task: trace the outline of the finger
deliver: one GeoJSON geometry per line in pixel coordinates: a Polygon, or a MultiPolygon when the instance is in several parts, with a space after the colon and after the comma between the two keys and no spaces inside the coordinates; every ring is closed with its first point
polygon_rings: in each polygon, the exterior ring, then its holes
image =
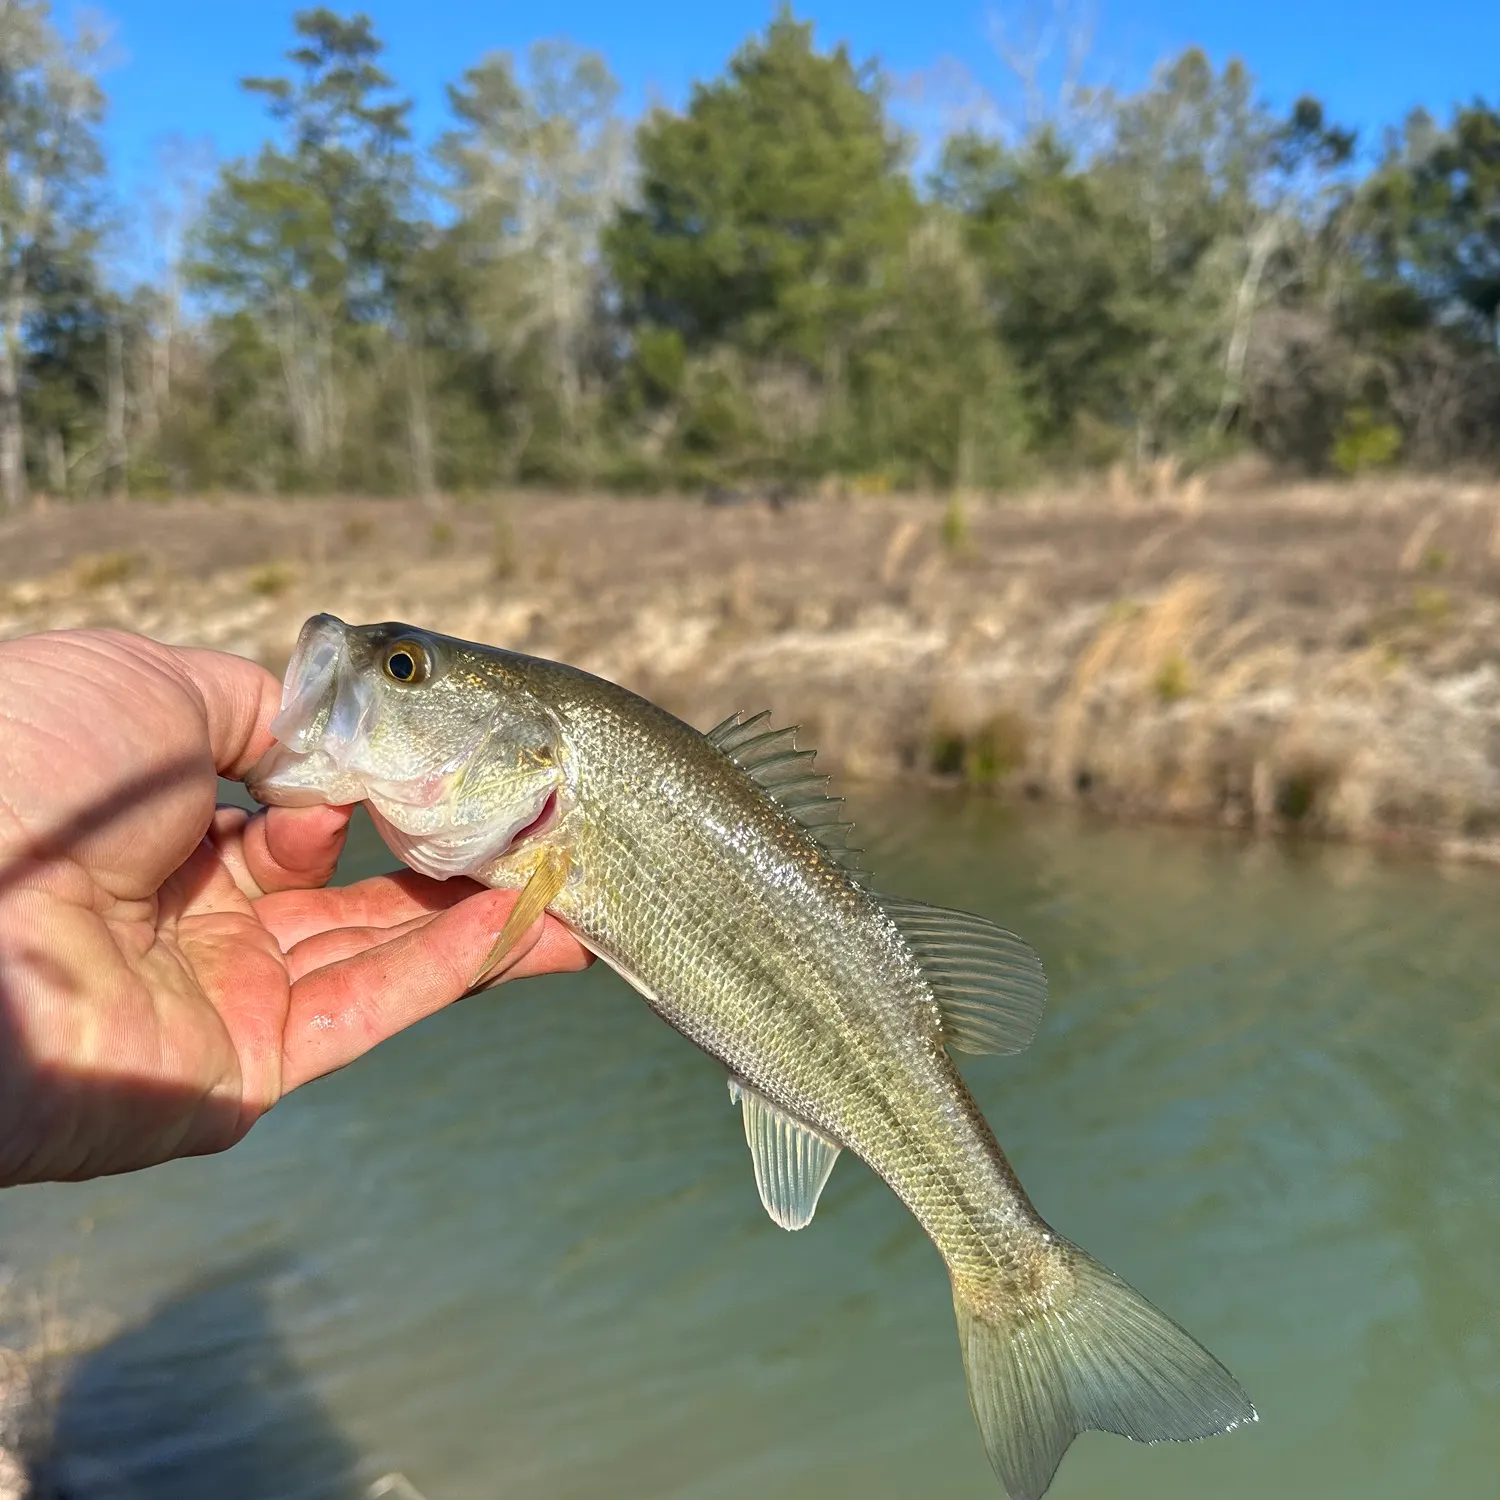
{"type": "MultiPolygon", "coordinates": [[[[283,952],[289,952],[296,944],[327,930],[348,927],[393,928],[416,917],[449,909],[484,889],[466,878],[440,882],[410,871],[375,876],[346,887],[286,891],[269,895],[255,903],[258,917],[276,938],[283,952]]],[[[517,892],[490,892],[503,911],[508,911],[517,892]]]]}
{"type": "Polygon", "coordinates": [[[439,913],[431,912],[389,927],[355,926],[334,928],[315,934],[294,945],[285,955],[288,972],[294,983],[314,971],[348,960],[434,920],[439,913]]]}
{"type": "Polygon", "coordinates": [[[252,901],[263,893],[247,868],[243,853],[244,831],[252,815],[246,809],[220,805],[215,808],[207,839],[222,867],[229,875],[240,892],[252,901]]]}
{"type": "MultiPolygon", "coordinates": [[[[287,1090],[349,1063],[375,1045],[465,995],[503,927],[514,894],[484,891],[375,947],[307,974],[294,984],[284,1044],[283,1074],[287,1090]]],[[[588,952],[555,920],[536,924],[507,956],[504,978],[581,969],[591,960],[588,952]]]]}
{"type": "MultiPolygon", "coordinates": [[[[439,913],[429,913],[393,927],[354,927],[330,929],[296,944],[285,956],[288,973],[294,982],[317,970],[351,958],[434,921],[439,913]]],[[[558,919],[548,914],[535,925],[523,958],[528,966],[523,974],[511,972],[521,965],[512,963],[511,951],[471,982],[464,994],[473,994],[505,978],[553,972],[571,963],[578,942],[558,919]]]]}
{"type": "Polygon", "coordinates": [[[593,964],[594,956],[561,920],[549,913],[490,972],[473,977],[463,995],[471,995],[497,984],[522,979],[582,971],[593,964]]]}
{"type": "Polygon", "coordinates": [[[242,835],[242,851],[246,869],[258,887],[257,894],[322,887],[331,879],[345,844],[353,807],[312,806],[299,808],[270,808],[249,818],[242,835]]]}
{"type": "Polygon", "coordinates": [[[220,806],[215,811],[208,836],[241,893],[255,901],[270,892],[322,886],[332,877],[346,838],[352,808],[312,807],[293,809],[264,809],[253,814],[241,808],[220,806]]]}
{"type": "MultiPolygon", "coordinates": [[[[464,994],[474,994],[504,978],[527,977],[585,966],[593,959],[561,921],[548,913],[530,931],[518,961],[514,949],[472,979],[464,994]]],[[[358,955],[433,922],[441,914],[434,911],[393,927],[354,927],[330,929],[299,942],[284,956],[288,973],[294,982],[314,972],[358,955]]]]}

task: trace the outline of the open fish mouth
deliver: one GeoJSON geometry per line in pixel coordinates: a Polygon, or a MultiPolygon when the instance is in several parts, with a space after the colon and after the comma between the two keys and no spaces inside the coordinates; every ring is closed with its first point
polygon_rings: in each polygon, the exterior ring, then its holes
{"type": "Polygon", "coordinates": [[[248,789],[261,803],[283,806],[366,804],[391,852],[414,868],[438,878],[471,875],[554,828],[564,805],[558,780],[521,779],[504,799],[466,796],[465,783],[494,725],[479,716],[442,734],[425,733],[423,699],[409,699],[394,720],[392,696],[409,690],[383,676],[379,643],[373,652],[364,634],[323,613],[306,621],[286,671],[280,705],[270,727],[276,741],[245,778],[248,789]]]}
{"type": "Polygon", "coordinates": [[[370,715],[373,697],[348,668],[344,622],[324,613],[305,622],[285,675],[280,706],[269,727],[275,741],[244,779],[248,790],[259,802],[282,807],[359,802],[366,794],[362,784],[341,761],[370,715]]]}
{"type": "Polygon", "coordinates": [[[381,711],[374,679],[350,656],[348,627],[332,614],[319,614],[304,624],[285,676],[280,707],[269,727],[276,741],[246,777],[246,786],[257,800],[274,805],[346,804],[369,799],[396,810],[398,821],[409,822],[445,804],[473,753],[468,745],[447,762],[401,777],[380,776],[368,763],[368,748],[381,711]]]}
{"type": "Polygon", "coordinates": [[[281,705],[269,728],[277,741],[294,752],[307,753],[315,749],[329,731],[347,742],[358,731],[360,718],[369,706],[346,702],[334,723],[341,681],[347,683],[353,674],[339,670],[346,665],[345,624],[330,614],[319,614],[305,622],[285,675],[281,705]]]}

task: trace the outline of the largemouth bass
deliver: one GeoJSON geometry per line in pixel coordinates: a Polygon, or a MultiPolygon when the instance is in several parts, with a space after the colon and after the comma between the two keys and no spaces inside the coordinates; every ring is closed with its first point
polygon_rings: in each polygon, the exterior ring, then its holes
{"type": "Polygon", "coordinates": [[[840,1151],[851,1150],[888,1183],[936,1245],[949,1270],[973,1412],[994,1470],[1013,1500],[1042,1496],[1074,1435],[1097,1428],[1147,1442],[1199,1439],[1256,1419],[1255,1410],[1223,1365],[1122,1280],[1049,1227],[1036,1212],[950,1058],[950,1050],[1018,1052],[1032,1040],[1046,997],[1042,964],[1027,944],[987,920],[876,892],[849,847],[840,804],[789,731],[736,714],[706,735],[625,689],[567,666],[391,623],[353,628],[326,614],[307,622],[288,670],[274,747],[250,777],[250,791],[263,803],[366,802],[391,849],[410,866],[439,878],[460,875],[523,892],[498,946],[507,947],[548,909],[637,989],[660,1017],[722,1063],[741,1113],[757,1188],[769,1216],[786,1230],[807,1226],[840,1151]]]}

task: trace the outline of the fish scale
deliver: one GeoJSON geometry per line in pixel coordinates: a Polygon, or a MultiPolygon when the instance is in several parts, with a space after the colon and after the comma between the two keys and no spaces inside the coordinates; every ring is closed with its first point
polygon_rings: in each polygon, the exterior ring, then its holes
{"type": "MultiPolygon", "coordinates": [[[[838,813],[787,732],[735,715],[706,736],[641,697],[574,668],[397,624],[352,627],[322,615],[306,624],[287,674],[277,746],[251,775],[250,788],[263,802],[368,799],[393,850],[420,870],[523,889],[513,918],[528,926],[546,907],[640,991],[658,1015],[728,1069],[766,1211],[785,1229],[806,1226],[840,1150],[856,1153],[893,1189],[936,1245],[950,1273],[972,1408],[993,1467],[1013,1500],[1038,1500],[1075,1434],[1092,1426],[1146,1441],[1202,1438],[1256,1419],[1246,1396],[1215,1358],[1125,1283],[1047,1225],[1035,1211],[954,1065],[948,1049],[1021,1051],[1039,1023],[1046,988],[1039,961],[1021,940],[981,918],[882,895],[855,873],[838,813]]],[[[508,921],[499,951],[521,935],[508,921]]]]}

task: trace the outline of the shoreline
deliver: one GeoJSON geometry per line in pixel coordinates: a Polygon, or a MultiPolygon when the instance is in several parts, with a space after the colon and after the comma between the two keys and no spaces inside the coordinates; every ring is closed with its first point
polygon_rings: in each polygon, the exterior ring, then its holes
{"type": "Polygon", "coordinates": [[[1442,858],[1500,862],[1500,484],[1408,478],[1319,485],[1163,484],[1147,495],[1118,484],[1016,497],[807,499],[787,506],[527,493],[437,505],[379,499],[208,500],[60,506],[0,521],[0,638],[69,625],[122,625],[171,642],[237,651],[281,672],[302,619],[321,609],[355,621],[392,618],[571,662],[644,693],[703,728],[737,708],[800,724],[823,769],[867,785],[914,781],[1083,807],[1113,818],[1300,834],[1419,851],[1442,858]]]}

